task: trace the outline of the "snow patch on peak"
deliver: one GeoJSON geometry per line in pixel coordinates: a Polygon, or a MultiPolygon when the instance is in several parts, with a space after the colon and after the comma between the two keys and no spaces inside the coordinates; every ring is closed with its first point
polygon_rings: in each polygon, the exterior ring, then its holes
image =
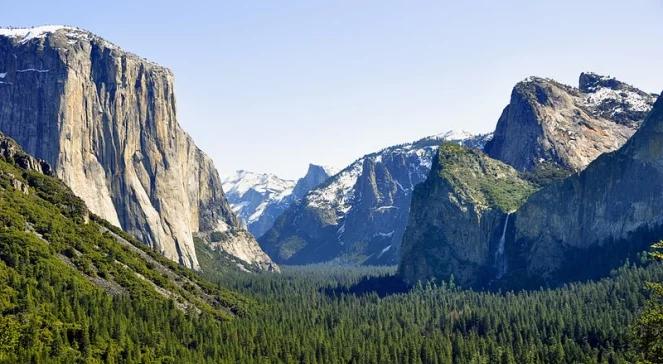
{"type": "MultiPolygon", "coordinates": [[[[290,203],[290,196],[295,185],[294,181],[282,179],[272,174],[266,173],[257,173],[243,170],[239,170],[233,175],[223,179],[222,186],[224,191],[233,211],[237,214],[245,225],[251,230],[254,223],[259,223],[264,213],[274,206],[281,204],[286,205],[290,203]]],[[[262,234],[262,231],[252,230],[253,234],[262,234]]]]}
{"type": "Polygon", "coordinates": [[[586,77],[590,77],[599,80],[604,81],[615,80],[615,78],[609,75],[601,75],[594,72],[583,72],[583,73],[586,77]]]}
{"type": "Polygon", "coordinates": [[[20,40],[21,43],[25,43],[33,39],[41,39],[52,33],[63,30],[68,32],[67,36],[71,38],[77,39],[83,36],[87,37],[88,32],[78,28],[64,25],[46,25],[42,26],[20,28],[8,27],[0,28],[0,36],[2,36],[20,40]]]}
{"type": "Polygon", "coordinates": [[[485,138],[485,135],[478,135],[465,131],[448,131],[409,143],[396,145],[383,149],[378,152],[363,156],[329,179],[327,183],[309,192],[305,199],[305,204],[309,207],[319,209],[332,210],[336,215],[338,221],[352,209],[352,204],[355,197],[355,186],[359,178],[364,173],[363,168],[366,161],[376,164],[384,163],[390,160],[401,158],[417,161],[408,166],[409,181],[402,184],[395,180],[401,190],[409,192],[414,188],[413,177],[420,174],[427,174],[431,167],[433,155],[442,141],[451,141],[460,142],[469,146],[480,143],[479,138],[485,138]],[[476,143],[470,142],[477,139],[476,143]]]}
{"type": "Polygon", "coordinates": [[[319,166],[323,169],[328,176],[332,176],[336,174],[338,171],[338,169],[332,166],[326,165],[317,165],[319,166]]]}
{"type": "Polygon", "coordinates": [[[331,182],[309,192],[306,198],[308,206],[316,208],[326,208],[330,207],[335,209],[341,214],[347,213],[351,207],[350,203],[353,195],[353,189],[359,177],[362,173],[364,160],[363,158],[356,161],[348,167],[334,176],[331,182]]]}
{"type": "Polygon", "coordinates": [[[169,69],[161,66],[154,62],[129,52],[125,51],[117,45],[87,30],[73,26],[61,25],[42,25],[44,26],[26,27],[0,27],[0,37],[6,37],[11,39],[19,44],[25,44],[34,39],[44,39],[52,34],[65,35],[66,44],[72,46],[80,42],[96,42],[106,48],[123,53],[160,68],[167,73],[172,73],[169,69]]]}
{"type": "Polygon", "coordinates": [[[279,200],[289,195],[294,187],[295,181],[282,179],[273,174],[265,173],[257,173],[243,170],[239,170],[233,175],[223,180],[223,185],[224,191],[228,194],[234,194],[241,197],[246,193],[251,190],[263,195],[267,195],[272,199],[279,200]]]}
{"type": "Polygon", "coordinates": [[[547,79],[545,79],[538,76],[531,75],[518,82],[521,83],[526,83],[539,82],[547,79]]]}
{"type": "Polygon", "coordinates": [[[65,26],[66,25],[42,25],[44,26],[26,27],[23,28],[19,27],[4,27],[0,28],[0,36],[15,37],[21,38],[28,37],[37,37],[42,36],[48,33],[52,33],[62,29],[76,30],[77,28],[65,26]]]}
{"type": "Polygon", "coordinates": [[[437,133],[434,137],[441,140],[448,141],[465,140],[476,136],[475,134],[464,130],[451,130],[438,134],[437,133]]]}
{"type": "MultiPolygon", "coordinates": [[[[585,104],[591,108],[595,108],[608,101],[613,101],[624,105],[632,111],[646,112],[653,107],[653,97],[648,95],[639,93],[629,90],[616,90],[606,87],[601,87],[586,96],[585,104]]],[[[617,107],[614,111],[620,111],[617,107]]]]}

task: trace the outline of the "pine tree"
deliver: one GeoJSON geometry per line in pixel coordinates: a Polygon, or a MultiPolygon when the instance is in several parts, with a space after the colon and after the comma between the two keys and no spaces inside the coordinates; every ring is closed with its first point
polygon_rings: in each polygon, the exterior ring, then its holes
{"type": "MultiPolygon", "coordinates": [[[[663,282],[651,282],[647,284],[651,293],[651,297],[635,326],[634,334],[637,347],[641,360],[645,363],[663,363],[663,282]]],[[[652,246],[653,251],[650,254],[653,259],[659,262],[663,261],[663,241],[660,241],[652,246]]]]}

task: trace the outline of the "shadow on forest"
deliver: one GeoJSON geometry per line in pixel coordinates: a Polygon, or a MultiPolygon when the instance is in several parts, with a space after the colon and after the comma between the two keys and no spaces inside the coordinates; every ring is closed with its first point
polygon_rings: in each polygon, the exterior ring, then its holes
{"type": "Polygon", "coordinates": [[[389,276],[364,277],[355,284],[348,286],[342,286],[322,288],[321,287],[320,292],[331,297],[343,295],[350,295],[363,296],[372,294],[376,294],[382,298],[390,295],[409,292],[410,288],[407,284],[395,275],[391,275],[389,276]]]}

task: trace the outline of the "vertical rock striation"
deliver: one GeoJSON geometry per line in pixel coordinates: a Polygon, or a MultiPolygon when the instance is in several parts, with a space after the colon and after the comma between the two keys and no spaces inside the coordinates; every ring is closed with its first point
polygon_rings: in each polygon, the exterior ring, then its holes
{"type": "MultiPolygon", "coordinates": [[[[245,238],[239,223],[225,199],[218,174],[211,161],[177,123],[172,73],[167,69],[124,51],[118,47],[86,31],[69,27],[51,26],[26,29],[0,29],[0,129],[20,143],[27,152],[47,161],[53,166],[56,175],[86,202],[92,212],[134,234],[169,258],[194,269],[199,268],[193,243],[193,234],[198,232],[221,231],[231,240],[237,237],[245,244],[256,245],[254,240],[245,238]]],[[[269,265],[272,261],[257,248],[257,256],[245,257],[269,265]]]]}
{"type": "Polygon", "coordinates": [[[585,170],[562,181],[548,186],[531,196],[515,214],[512,230],[507,236],[507,246],[511,246],[514,252],[508,256],[513,282],[517,276],[521,285],[526,284],[533,287],[558,284],[565,281],[601,277],[628,259],[637,259],[637,253],[647,249],[652,242],[663,239],[663,154],[663,98],[659,98],[651,112],[640,128],[624,146],[615,152],[604,154],[591,163],[585,170]]]}

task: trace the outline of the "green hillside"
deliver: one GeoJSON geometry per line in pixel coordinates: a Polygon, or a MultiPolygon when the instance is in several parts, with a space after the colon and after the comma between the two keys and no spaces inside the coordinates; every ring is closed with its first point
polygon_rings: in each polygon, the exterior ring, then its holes
{"type": "Polygon", "coordinates": [[[163,258],[120,230],[88,213],[85,204],[57,179],[42,173],[43,164],[22,152],[14,142],[0,135],[0,293],[0,362],[204,362],[205,358],[218,357],[219,344],[225,340],[222,336],[223,324],[253,307],[248,299],[204,281],[196,274],[163,258]]]}

